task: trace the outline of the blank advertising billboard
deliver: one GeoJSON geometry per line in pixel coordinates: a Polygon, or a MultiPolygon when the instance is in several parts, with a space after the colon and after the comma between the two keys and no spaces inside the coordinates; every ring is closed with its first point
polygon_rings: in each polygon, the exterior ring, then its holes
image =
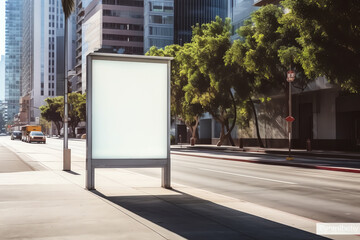
{"type": "MultiPolygon", "coordinates": [[[[103,167],[154,167],[169,168],[170,162],[170,143],[169,136],[170,114],[170,83],[170,58],[123,55],[119,54],[89,54],[87,61],[87,169],[92,172],[94,168],[103,167]]],[[[88,188],[93,189],[94,174],[90,172],[88,188]]]]}

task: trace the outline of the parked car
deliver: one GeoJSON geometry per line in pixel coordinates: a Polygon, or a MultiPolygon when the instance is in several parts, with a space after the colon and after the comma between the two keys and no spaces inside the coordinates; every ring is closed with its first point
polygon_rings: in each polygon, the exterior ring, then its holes
{"type": "Polygon", "coordinates": [[[13,131],[11,134],[11,140],[20,139],[21,141],[22,135],[21,131],[13,131]]]}
{"type": "Polygon", "coordinates": [[[31,131],[28,136],[27,138],[27,142],[29,143],[36,142],[43,142],[45,145],[46,141],[46,136],[40,131],[31,131]]]}
{"type": "Polygon", "coordinates": [[[6,136],[8,134],[4,133],[0,133],[0,136],[6,136]]]}

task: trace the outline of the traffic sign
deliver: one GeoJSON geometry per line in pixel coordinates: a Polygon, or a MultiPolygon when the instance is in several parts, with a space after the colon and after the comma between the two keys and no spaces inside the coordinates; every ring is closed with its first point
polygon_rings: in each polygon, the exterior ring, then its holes
{"type": "Polygon", "coordinates": [[[294,118],[295,117],[289,116],[284,119],[288,122],[292,122],[296,119],[294,118]]]}
{"type": "Polygon", "coordinates": [[[293,82],[295,79],[295,72],[291,70],[290,69],[287,73],[287,81],[289,82],[293,82]]]}

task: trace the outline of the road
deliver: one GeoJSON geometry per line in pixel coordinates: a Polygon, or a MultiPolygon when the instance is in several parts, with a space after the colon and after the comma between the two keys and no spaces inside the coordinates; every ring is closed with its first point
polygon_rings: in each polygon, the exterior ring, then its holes
{"type": "MultiPolygon", "coordinates": [[[[202,189],[276,209],[321,222],[360,222],[360,175],[356,173],[339,172],[300,168],[257,164],[222,160],[190,156],[179,156],[175,152],[171,155],[172,167],[172,182],[202,189]]],[[[0,137],[0,142],[14,149],[18,154],[22,154],[34,159],[41,159],[45,166],[53,164],[61,165],[63,140],[47,138],[47,144],[30,144],[19,141],[12,141],[7,137],[0,137]]],[[[69,147],[72,151],[72,169],[85,167],[85,140],[69,140],[69,147]]],[[[161,169],[130,169],[139,173],[159,178],[161,169]]],[[[254,155],[250,153],[241,153],[243,158],[253,159],[254,155]]],[[[260,158],[277,158],[263,154],[260,158]]],[[[310,161],[310,158],[304,158],[303,161],[310,161]]]]}

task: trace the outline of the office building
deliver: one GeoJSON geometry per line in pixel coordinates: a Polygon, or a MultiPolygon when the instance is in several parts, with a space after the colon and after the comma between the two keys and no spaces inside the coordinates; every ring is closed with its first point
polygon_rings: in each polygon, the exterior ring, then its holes
{"type": "Polygon", "coordinates": [[[144,5],[144,54],[149,50],[151,46],[155,46],[158,48],[164,48],[165,46],[173,44],[174,32],[174,0],[145,0],[144,5]]]}
{"type": "MultiPolygon", "coordinates": [[[[22,98],[20,101],[22,105],[20,114],[27,116],[26,122],[34,122],[40,115],[39,107],[44,104],[44,100],[48,97],[53,97],[64,94],[64,18],[61,0],[24,0],[23,16],[24,20],[23,31],[22,58],[22,89],[21,94],[22,98]]],[[[71,69],[75,64],[75,41],[75,34],[69,33],[69,49],[74,49],[69,52],[68,69],[71,69]]],[[[75,17],[70,17],[69,30],[75,31],[75,17]]]]}
{"type": "Polygon", "coordinates": [[[191,41],[192,31],[192,27],[199,23],[199,24],[208,23],[214,20],[218,16],[224,19],[228,16],[229,12],[228,7],[230,3],[226,0],[174,0],[174,43],[182,45],[186,43],[191,41]]]}
{"type": "Polygon", "coordinates": [[[239,37],[236,32],[240,27],[244,25],[244,21],[250,18],[251,17],[251,13],[257,10],[259,8],[255,6],[254,5],[254,1],[252,0],[231,0],[230,3],[230,13],[229,17],[231,18],[232,26],[232,40],[233,40],[239,37]]]}
{"type": "Polygon", "coordinates": [[[120,0],[93,0],[84,8],[85,12],[81,30],[82,36],[82,58],[81,63],[82,67],[82,71],[81,75],[82,79],[82,92],[85,92],[86,86],[86,57],[89,53],[96,52],[131,54],[143,55],[144,45],[144,0],[120,0]]]}
{"type": "Polygon", "coordinates": [[[21,63],[21,56],[22,34],[22,10],[23,0],[8,0],[6,3],[6,8],[5,12],[6,16],[5,37],[5,100],[8,105],[7,111],[9,120],[12,121],[14,116],[18,113],[19,109],[20,87],[21,63]]]}

